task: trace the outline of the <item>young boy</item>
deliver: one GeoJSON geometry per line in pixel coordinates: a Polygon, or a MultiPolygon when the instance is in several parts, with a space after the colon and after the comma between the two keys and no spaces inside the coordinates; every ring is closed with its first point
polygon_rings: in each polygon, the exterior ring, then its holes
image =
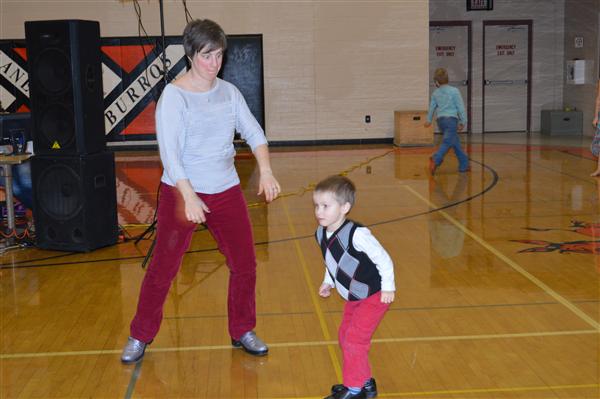
{"type": "Polygon", "coordinates": [[[457,88],[453,87],[448,84],[449,80],[447,71],[443,68],[438,68],[434,73],[433,79],[437,88],[432,94],[427,120],[425,127],[430,127],[434,112],[436,113],[438,126],[443,134],[442,142],[437,152],[432,155],[429,164],[429,170],[432,176],[442,162],[447,152],[452,148],[454,151],[459,163],[459,172],[468,172],[470,169],[468,157],[463,150],[456,130],[462,131],[467,122],[465,110],[462,98],[460,92],[457,88]]]}
{"type": "Polygon", "coordinates": [[[338,334],[340,347],[343,353],[343,384],[334,385],[326,399],[374,398],[377,394],[375,381],[372,377],[368,359],[371,337],[394,298],[395,289],[393,263],[389,255],[367,228],[346,218],[355,201],[355,186],[348,178],[340,176],[330,176],[316,185],[313,196],[316,218],[319,224],[316,233],[317,242],[320,246],[325,262],[326,267],[324,280],[319,289],[319,296],[328,297],[334,287],[343,298],[347,300],[338,334]]]}

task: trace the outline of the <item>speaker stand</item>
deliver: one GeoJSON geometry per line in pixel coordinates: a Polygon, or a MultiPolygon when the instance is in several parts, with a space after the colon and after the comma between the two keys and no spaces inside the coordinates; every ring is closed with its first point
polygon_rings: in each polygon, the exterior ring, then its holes
{"type": "MultiPolygon", "coordinates": [[[[135,239],[134,245],[136,245],[143,239],[147,236],[153,234],[156,229],[157,220],[155,219],[139,237],[135,239]]],[[[156,241],[156,237],[155,236],[150,247],[141,265],[142,268],[145,268],[147,263],[151,257],[155,246],[156,241]]]]}

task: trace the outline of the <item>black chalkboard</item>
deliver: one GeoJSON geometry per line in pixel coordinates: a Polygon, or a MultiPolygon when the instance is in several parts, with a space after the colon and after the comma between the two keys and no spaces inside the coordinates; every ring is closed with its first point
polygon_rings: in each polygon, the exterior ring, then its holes
{"type": "Polygon", "coordinates": [[[262,46],[262,35],[257,34],[255,35],[227,35],[228,43],[221,71],[219,77],[235,85],[240,91],[244,97],[251,111],[263,129],[265,129],[264,106],[264,88],[262,46]]]}

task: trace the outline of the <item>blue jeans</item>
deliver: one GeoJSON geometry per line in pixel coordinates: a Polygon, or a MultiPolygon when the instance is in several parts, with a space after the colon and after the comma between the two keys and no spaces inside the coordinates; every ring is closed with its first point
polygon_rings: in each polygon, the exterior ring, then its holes
{"type": "Polygon", "coordinates": [[[459,163],[459,171],[463,172],[469,169],[469,161],[468,157],[461,147],[461,144],[457,132],[458,119],[453,117],[441,117],[437,119],[438,126],[443,134],[443,139],[437,152],[433,154],[432,158],[437,166],[441,164],[447,152],[452,148],[454,151],[459,163]]]}
{"type": "MultiPolygon", "coordinates": [[[[13,188],[13,195],[24,204],[27,208],[32,209],[33,207],[32,181],[31,177],[30,162],[26,162],[24,163],[12,166],[13,188]]],[[[0,181],[0,186],[4,187],[4,180],[3,177],[0,181]]]]}

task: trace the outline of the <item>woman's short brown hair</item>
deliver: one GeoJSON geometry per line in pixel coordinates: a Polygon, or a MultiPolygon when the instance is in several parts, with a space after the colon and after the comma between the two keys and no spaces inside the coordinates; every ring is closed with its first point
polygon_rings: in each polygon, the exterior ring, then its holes
{"type": "Polygon", "coordinates": [[[434,77],[433,78],[437,83],[441,85],[444,84],[448,84],[449,80],[447,70],[444,68],[437,68],[434,73],[434,77]]]}
{"type": "Polygon", "coordinates": [[[348,203],[353,207],[355,200],[355,195],[356,189],[354,184],[351,180],[344,176],[336,175],[328,177],[317,184],[314,190],[316,192],[330,192],[334,195],[337,202],[342,205],[348,203]]]}
{"type": "Polygon", "coordinates": [[[204,50],[208,52],[220,49],[226,50],[227,44],[227,38],[225,33],[221,27],[214,21],[207,19],[202,20],[198,19],[189,22],[186,26],[183,33],[183,45],[186,56],[192,58],[199,51],[204,50]]]}

